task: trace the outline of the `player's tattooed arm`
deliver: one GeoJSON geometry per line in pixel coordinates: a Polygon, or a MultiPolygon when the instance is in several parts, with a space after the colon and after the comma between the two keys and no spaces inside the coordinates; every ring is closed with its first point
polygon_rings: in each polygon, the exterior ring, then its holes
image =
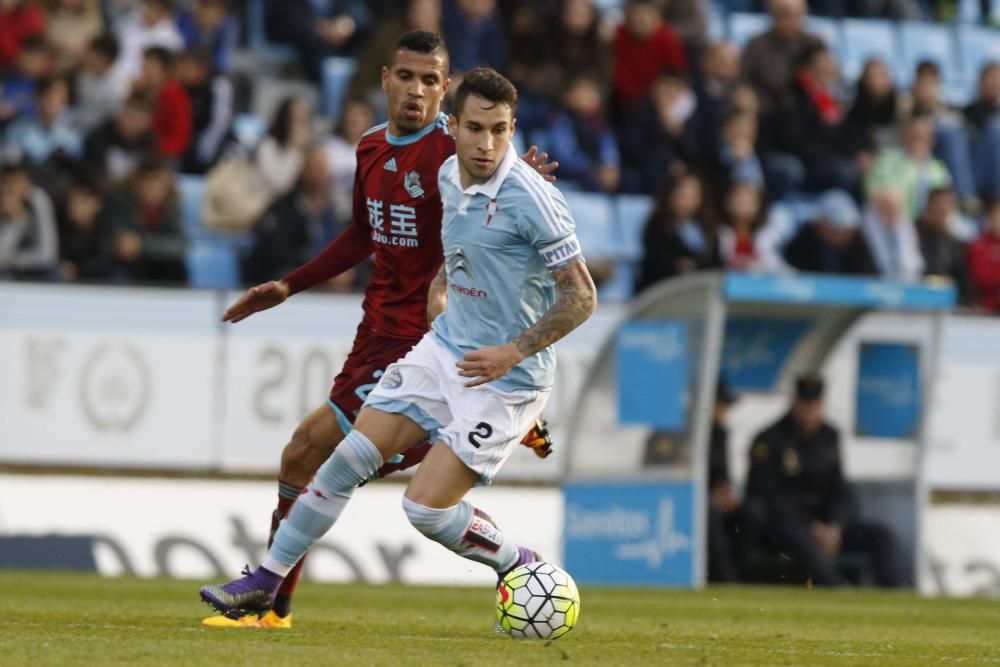
{"type": "Polygon", "coordinates": [[[447,281],[446,268],[443,262],[429,288],[427,304],[427,317],[429,327],[433,322],[447,308],[447,281]]]}
{"type": "Polygon", "coordinates": [[[535,324],[527,329],[513,342],[502,345],[486,347],[466,353],[463,359],[456,364],[459,369],[459,375],[471,379],[464,386],[471,387],[481,385],[502,377],[520,362],[558,341],[582,323],[593,313],[597,303],[596,288],[582,259],[578,259],[570,264],[552,272],[558,291],[557,301],[535,324]]]}
{"type": "Polygon", "coordinates": [[[578,259],[568,265],[552,272],[558,291],[558,300],[543,316],[540,320],[523,332],[515,342],[518,350],[525,359],[557,342],[589,318],[596,307],[597,299],[596,288],[583,259],[578,259]]]}

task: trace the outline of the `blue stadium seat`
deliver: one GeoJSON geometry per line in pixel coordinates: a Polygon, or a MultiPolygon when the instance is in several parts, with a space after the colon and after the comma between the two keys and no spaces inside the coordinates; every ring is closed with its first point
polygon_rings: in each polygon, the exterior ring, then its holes
{"type": "Polygon", "coordinates": [[[246,11],[246,22],[247,44],[249,49],[258,60],[265,64],[279,65],[294,61],[297,57],[295,50],[289,46],[272,43],[266,38],[264,0],[247,0],[246,11]]]}
{"type": "Polygon", "coordinates": [[[768,30],[771,23],[770,17],[765,14],[741,13],[731,13],[729,16],[729,40],[735,44],[741,49],[745,48],[746,44],[754,37],[768,30]]]}
{"type": "Polygon", "coordinates": [[[240,277],[236,251],[230,244],[220,241],[196,240],[187,248],[186,261],[188,272],[188,281],[191,286],[196,288],[229,289],[238,287],[240,283],[240,277]]]}
{"type": "Polygon", "coordinates": [[[616,257],[628,261],[638,261],[642,255],[642,236],[645,225],[655,206],[655,198],[644,195],[618,195],[615,200],[616,210],[615,222],[618,239],[616,243],[616,257]]]}
{"type": "Polygon", "coordinates": [[[844,50],[844,42],[840,24],[837,20],[831,18],[814,16],[809,16],[806,21],[806,30],[818,36],[823,39],[827,46],[836,56],[839,60],[843,60],[844,50]]]}
{"type": "Polygon", "coordinates": [[[357,68],[357,62],[354,58],[342,57],[331,57],[324,59],[322,69],[323,106],[326,114],[335,125],[340,118],[350,82],[357,68]]]}
{"type": "Polygon", "coordinates": [[[577,226],[577,235],[586,256],[593,257],[612,257],[615,244],[613,200],[610,196],[603,194],[563,190],[564,195],[577,226]]]}
{"type": "Polygon", "coordinates": [[[251,149],[255,148],[265,135],[267,131],[267,127],[264,121],[257,115],[250,113],[237,114],[233,119],[232,124],[232,131],[236,138],[244,148],[251,149]]]}
{"type": "Polygon", "coordinates": [[[178,175],[177,180],[177,187],[179,192],[181,221],[185,234],[189,238],[194,238],[197,234],[201,227],[201,209],[206,187],[206,177],[195,175],[178,175]]]}
{"type": "Polygon", "coordinates": [[[916,22],[906,22],[900,25],[900,56],[897,60],[898,70],[895,74],[897,87],[908,87],[912,84],[916,66],[923,61],[932,61],[940,66],[945,87],[952,85],[961,78],[957,52],[954,41],[954,34],[950,27],[939,24],[916,22]]]}
{"type": "Polygon", "coordinates": [[[891,71],[896,71],[897,35],[892,23],[884,20],[862,19],[845,19],[842,23],[844,43],[842,69],[846,80],[853,82],[858,78],[866,61],[874,57],[881,59],[888,65],[891,71]]]}
{"type": "Polygon", "coordinates": [[[961,77],[970,90],[974,90],[978,82],[980,71],[985,64],[992,61],[1000,62],[1000,29],[988,28],[966,25],[962,25],[957,27],[957,37],[960,59],[961,77]]]}

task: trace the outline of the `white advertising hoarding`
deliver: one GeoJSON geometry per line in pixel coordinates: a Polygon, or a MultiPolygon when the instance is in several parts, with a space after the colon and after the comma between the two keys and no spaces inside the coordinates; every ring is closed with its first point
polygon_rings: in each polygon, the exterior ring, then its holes
{"type": "MultiPolygon", "coordinates": [[[[164,576],[211,581],[235,577],[244,564],[260,564],[276,496],[276,484],[258,482],[0,475],[0,536],[97,535],[95,554],[99,573],[112,576],[130,572],[144,577],[164,576]]],[[[486,566],[463,559],[424,537],[410,526],[401,508],[402,485],[378,482],[359,489],[338,523],[310,554],[304,574],[315,580],[489,585],[495,583],[495,574],[486,566]]],[[[558,490],[533,488],[473,489],[468,499],[491,515],[502,529],[520,543],[531,546],[553,562],[562,563],[560,546],[563,511],[562,495],[558,490]]]]}

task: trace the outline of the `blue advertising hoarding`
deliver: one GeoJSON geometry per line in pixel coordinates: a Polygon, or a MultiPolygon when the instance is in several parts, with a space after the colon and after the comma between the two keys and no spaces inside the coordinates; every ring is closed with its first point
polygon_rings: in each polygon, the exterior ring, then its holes
{"type": "Polygon", "coordinates": [[[564,545],[566,566],[578,582],[594,584],[654,585],[688,587],[695,584],[693,519],[694,485],[689,482],[658,481],[627,483],[569,483],[564,486],[566,504],[564,545]]]}
{"type": "Polygon", "coordinates": [[[919,353],[916,345],[892,343],[861,343],[859,351],[856,396],[856,434],[863,437],[903,439],[915,438],[918,432],[922,401],[922,390],[919,363],[919,353]]]}
{"type": "Polygon", "coordinates": [[[721,361],[721,375],[736,389],[754,391],[770,391],[774,390],[786,361],[795,348],[810,329],[811,321],[803,318],[767,318],[733,317],[726,321],[724,343],[721,361]]]}
{"type": "Polygon", "coordinates": [[[639,424],[669,431],[682,431],[686,424],[689,376],[687,328],[685,322],[670,320],[634,321],[625,323],[618,332],[615,347],[617,366],[618,408],[619,424],[639,424]]]}

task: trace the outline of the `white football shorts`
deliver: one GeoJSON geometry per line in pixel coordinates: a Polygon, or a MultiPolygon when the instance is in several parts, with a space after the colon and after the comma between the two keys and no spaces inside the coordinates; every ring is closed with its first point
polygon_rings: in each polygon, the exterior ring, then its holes
{"type": "Polygon", "coordinates": [[[512,391],[502,391],[489,384],[468,388],[463,385],[470,380],[459,375],[455,356],[439,341],[434,333],[428,333],[405,357],[388,367],[375,388],[370,392],[365,405],[390,413],[405,415],[429,432],[431,442],[443,442],[471,469],[479,475],[481,485],[488,485],[522,438],[540,416],[551,391],[528,389],[512,391]]]}

